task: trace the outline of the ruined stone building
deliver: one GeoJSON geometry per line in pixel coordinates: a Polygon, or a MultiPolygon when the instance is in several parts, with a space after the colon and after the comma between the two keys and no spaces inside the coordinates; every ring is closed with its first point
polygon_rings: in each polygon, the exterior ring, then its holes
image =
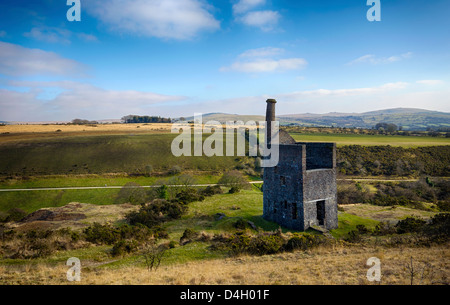
{"type": "MultiPolygon", "coordinates": [[[[279,161],[277,166],[264,168],[263,202],[263,216],[266,220],[275,222],[286,228],[303,231],[312,226],[319,226],[326,229],[333,229],[338,227],[337,210],[336,161],[336,143],[308,143],[296,142],[287,132],[279,130],[279,161]]],[[[275,120],[275,108],[276,100],[267,99],[266,125],[271,126],[270,122],[275,120]]],[[[270,143],[271,133],[268,127],[266,142],[270,145],[277,145],[270,143]]]]}

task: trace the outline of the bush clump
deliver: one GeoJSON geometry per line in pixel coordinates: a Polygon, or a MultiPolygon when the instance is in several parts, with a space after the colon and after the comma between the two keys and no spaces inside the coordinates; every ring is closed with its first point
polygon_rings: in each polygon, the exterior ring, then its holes
{"type": "Polygon", "coordinates": [[[401,234],[408,233],[414,233],[422,231],[426,223],[425,221],[419,218],[413,217],[408,217],[403,220],[400,220],[395,226],[397,230],[397,233],[401,234]]]}
{"type": "Polygon", "coordinates": [[[306,250],[324,243],[326,237],[305,233],[295,233],[288,236],[281,233],[281,231],[273,232],[266,232],[253,235],[246,231],[239,231],[230,236],[217,236],[213,239],[216,243],[213,248],[220,250],[224,250],[228,252],[232,255],[239,255],[244,254],[259,255],[274,254],[287,251],[302,250],[306,250]]]}
{"type": "Polygon", "coordinates": [[[129,224],[134,225],[141,224],[148,227],[148,228],[152,228],[163,223],[163,222],[175,219],[179,219],[187,210],[187,205],[179,203],[162,199],[156,199],[151,202],[141,205],[139,211],[133,212],[126,215],[126,218],[129,224]]]}
{"type": "Polygon", "coordinates": [[[304,251],[316,246],[320,244],[321,243],[323,238],[316,235],[305,233],[301,234],[297,233],[294,233],[294,234],[287,242],[284,247],[285,251],[303,250],[304,251]]]}

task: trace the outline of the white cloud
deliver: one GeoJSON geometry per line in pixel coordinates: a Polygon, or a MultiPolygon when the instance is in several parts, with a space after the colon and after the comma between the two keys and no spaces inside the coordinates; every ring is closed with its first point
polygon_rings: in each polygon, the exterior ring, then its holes
{"type": "Polygon", "coordinates": [[[254,8],[265,4],[266,0],[239,0],[238,2],[233,5],[233,13],[236,14],[242,14],[247,12],[250,10],[254,9],[254,8]]]}
{"type": "Polygon", "coordinates": [[[285,50],[280,48],[268,47],[262,47],[264,48],[252,49],[248,50],[239,55],[239,57],[245,58],[246,57],[269,57],[279,55],[285,52],[285,50]]]}
{"type": "Polygon", "coordinates": [[[184,116],[198,112],[206,113],[211,112],[219,112],[245,114],[255,114],[264,115],[266,98],[277,98],[277,114],[314,113],[344,112],[346,113],[361,112],[402,107],[407,108],[419,108],[450,112],[448,97],[450,93],[449,88],[433,91],[425,91],[414,83],[394,82],[371,87],[310,90],[273,94],[269,92],[255,96],[244,96],[198,103],[185,108],[177,107],[177,111],[184,116]]]}
{"type": "Polygon", "coordinates": [[[25,37],[34,39],[46,42],[55,43],[70,44],[71,42],[69,39],[72,33],[68,30],[54,27],[48,27],[44,26],[42,27],[33,27],[30,31],[23,34],[25,37]]]}
{"type": "MultiPolygon", "coordinates": [[[[33,27],[30,31],[23,34],[25,37],[34,39],[50,43],[59,43],[67,45],[71,43],[71,38],[73,37],[74,33],[66,29],[54,27],[41,26],[43,27],[33,27]]],[[[74,34],[81,40],[88,42],[96,42],[98,41],[97,37],[91,34],[81,33],[74,34]]]]}
{"type": "Polygon", "coordinates": [[[377,57],[374,55],[370,54],[362,56],[348,63],[350,65],[363,63],[367,63],[375,65],[382,64],[386,64],[395,62],[411,58],[412,56],[412,52],[408,52],[403,54],[387,57],[377,57]]]}
{"type": "Polygon", "coordinates": [[[97,87],[90,84],[68,81],[48,82],[22,82],[16,81],[9,84],[21,88],[26,87],[30,89],[28,92],[21,92],[10,90],[0,89],[0,107],[2,110],[0,120],[17,121],[36,121],[59,120],[70,120],[76,117],[91,119],[120,118],[121,116],[129,114],[149,114],[148,109],[149,106],[181,101],[187,98],[180,96],[173,96],[148,92],[129,90],[108,90],[97,87]],[[45,100],[39,98],[39,93],[48,88],[59,88],[61,92],[51,99],[45,100]]]}
{"type": "Polygon", "coordinates": [[[304,68],[307,64],[306,60],[299,58],[289,58],[287,59],[274,60],[268,59],[259,59],[254,61],[248,62],[237,62],[233,63],[230,67],[225,67],[221,68],[221,72],[230,71],[235,71],[248,73],[271,72],[280,72],[290,70],[298,70],[304,68]]]}
{"type": "Polygon", "coordinates": [[[262,11],[253,11],[246,14],[236,19],[246,25],[250,26],[257,27],[264,31],[270,31],[274,29],[278,22],[281,16],[277,11],[267,10],[262,11]]]}
{"type": "Polygon", "coordinates": [[[248,50],[239,55],[237,60],[228,67],[224,67],[220,68],[220,72],[233,71],[248,73],[275,72],[281,72],[291,70],[297,70],[302,69],[307,65],[307,61],[302,58],[276,58],[285,52],[284,49],[269,47],[254,49],[248,50]]]}
{"type": "Polygon", "coordinates": [[[4,42],[0,42],[0,74],[15,76],[44,75],[55,75],[76,76],[83,75],[86,68],[82,64],[70,59],[64,58],[53,52],[44,51],[39,49],[32,49],[9,43],[4,42]]]}
{"type": "Polygon", "coordinates": [[[416,83],[426,85],[441,85],[445,83],[443,80],[418,80],[420,81],[416,81],[416,83]]]}
{"type": "Polygon", "coordinates": [[[98,42],[98,38],[95,36],[91,34],[82,33],[78,33],[77,36],[80,39],[87,42],[98,42]]]}
{"type": "Polygon", "coordinates": [[[200,0],[150,0],[146,1],[140,0],[105,0],[96,2],[87,2],[85,6],[88,12],[100,20],[114,31],[152,37],[175,39],[190,39],[196,36],[200,32],[206,30],[216,30],[220,28],[220,22],[208,11],[210,7],[200,0]]]}
{"type": "Polygon", "coordinates": [[[387,83],[377,87],[356,88],[346,89],[321,89],[305,91],[294,92],[280,95],[282,98],[286,98],[290,100],[301,99],[304,97],[331,97],[329,96],[343,97],[374,94],[387,92],[388,91],[405,89],[409,84],[405,82],[396,82],[394,83],[387,83]]]}

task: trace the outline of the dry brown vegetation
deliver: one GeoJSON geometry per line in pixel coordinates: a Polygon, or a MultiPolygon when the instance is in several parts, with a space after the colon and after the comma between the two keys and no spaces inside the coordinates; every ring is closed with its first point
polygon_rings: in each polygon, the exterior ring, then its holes
{"type": "Polygon", "coordinates": [[[421,218],[428,219],[433,216],[436,212],[433,212],[399,206],[378,206],[366,204],[347,204],[345,205],[340,205],[340,207],[344,212],[361,217],[373,219],[379,221],[387,222],[395,224],[398,220],[403,219],[409,216],[419,217],[421,218]]]}
{"type": "Polygon", "coordinates": [[[23,232],[33,230],[55,230],[63,228],[80,229],[87,227],[94,223],[104,223],[108,222],[112,223],[123,219],[126,214],[139,208],[137,206],[130,204],[102,205],[98,205],[73,202],[62,207],[41,209],[27,216],[23,221],[14,223],[8,225],[9,228],[14,229],[19,232],[23,232]]]}
{"type": "Polygon", "coordinates": [[[116,135],[134,133],[132,134],[145,133],[170,133],[172,124],[166,123],[145,123],[141,124],[99,124],[77,125],[38,124],[34,125],[5,125],[0,127],[0,143],[7,143],[17,141],[41,139],[52,139],[56,137],[78,136],[91,135],[116,135]]]}
{"type": "Polygon", "coordinates": [[[450,275],[449,263],[450,253],[448,245],[444,245],[427,248],[406,247],[386,248],[335,245],[331,247],[320,247],[313,250],[262,256],[248,256],[165,266],[150,272],[145,267],[133,266],[111,269],[89,266],[89,262],[82,262],[81,277],[81,282],[68,282],[66,278],[67,266],[63,263],[53,266],[43,264],[0,267],[0,282],[4,284],[81,284],[86,285],[115,284],[186,285],[226,284],[237,285],[262,285],[283,284],[287,285],[342,284],[346,285],[377,284],[392,284],[403,285],[411,283],[410,264],[412,259],[415,270],[413,284],[446,284],[450,275]],[[369,257],[378,257],[381,261],[381,282],[368,282],[366,275],[369,268],[366,264],[369,257]]]}

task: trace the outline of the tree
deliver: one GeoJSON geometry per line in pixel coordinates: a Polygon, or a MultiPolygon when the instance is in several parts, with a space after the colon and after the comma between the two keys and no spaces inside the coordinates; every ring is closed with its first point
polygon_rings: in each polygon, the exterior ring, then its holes
{"type": "Polygon", "coordinates": [[[397,125],[391,123],[387,123],[381,122],[382,123],[377,123],[374,128],[380,131],[384,131],[384,130],[390,133],[392,133],[398,130],[398,129],[397,125]]]}
{"type": "Polygon", "coordinates": [[[165,254],[167,249],[167,246],[163,244],[158,246],[155,242],[149,242],[151,243],[146,243],[140,253],[149,271],[153,270],[154,267],[155,271],[159,266],[161,262],[161,261],[165,254]]]}

